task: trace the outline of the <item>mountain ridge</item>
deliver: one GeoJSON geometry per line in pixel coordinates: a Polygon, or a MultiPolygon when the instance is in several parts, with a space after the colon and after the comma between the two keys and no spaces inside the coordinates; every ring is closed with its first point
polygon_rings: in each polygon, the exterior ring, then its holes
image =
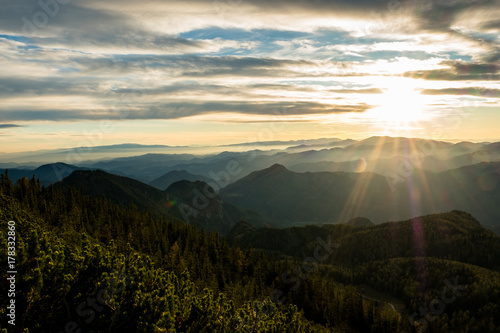
{"type": "Polygon", "coordinates": [[[193,174],[185,170],[172,170],[157,178],[148,183],[148,184],[161,190],[166,190],[169,186],[177,181],[181,180],[185,180],[194,181],[199,180],[207,182],[207,183],[211,181],[211,179],[207,177],[193,174]]]}
{"type": "Polygon", "coordinates": [[[210,232],[215,231],[224,234],[229,232],[232,226],[241,220],[245,219],[259,226],[269,225],[266,221],[255,212],[226,203],[222,200],[209,184],[202,181],[191,182],[187,180],[183,180],[173,183],[164,192],[158,189],[134,179],[105,172],[101,170],[76,170],[69,176],[54,184],[55,188],[61,189],[67,192],[72,188],[82,190],[85,195],[105,197],[113,203],[126,208],[134,206],[140,210],[149,212],[155,215],[166,216],[194,224],[210,232]]]}
{"type": "Polygon", "coordinates": [[[395,220],[454,210],[461,210],[470,212],[476,216],[482,224],[494,227],[500,225],[500,208],[496,202],[500,202],[500,162],[486,162],[439,172],[432,172],[415,169],[407,175],[390,175],[384,176],[369,172],[349,173],[340,171],[328,172],[293,172],[282,166],[274,165],[266,169],[254,172],[220,190],[221,197],[234,204],[255,210],[265,217],[287,226],[294,223],[338,223],[360,216],[368,216],[372,222],[379,223],[389,220],[395,220]]]}
{"type": "Polygon", "coordinates": [[[371,226],[355,227],[344,223],[319,226],[312,225],[280,229],[274,228],[252,228],[242,224],[235,226],[229,235],[229,241],[240,246],[280,252],[281,254],[301,257],[306,256],[317,246],[319,240],[328,240],[329,244],[335,245],[335,255],[329,258],[325,263],[337,265],[349,263],[357,265],[373,261],[405,257],[409,258],[425,256],[474,264],[491,269],[500,270],[500,264],[496,259],[500,254],[500,237],[482,226],[470,213],[455,210],[448,212],[421,216],[405,220],[386,222],[371,226]],[[489,253],[487,257],[478,253],[489,253]],[[467,244],[467,248],[463,248],[463,244],[467,244]]]}

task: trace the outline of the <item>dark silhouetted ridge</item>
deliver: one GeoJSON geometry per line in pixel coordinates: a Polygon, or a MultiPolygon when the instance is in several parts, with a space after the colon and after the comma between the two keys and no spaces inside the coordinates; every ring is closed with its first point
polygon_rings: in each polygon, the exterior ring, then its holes
{"type": "Polygon", "coordinates": [[[350,225],[356,227],[367,227],[374,226],[375,224],[367,218],[363,217],[355,217],[346,222],[345,224],[350,225]]]}
{"type": "Polygon", "coordinates": [[[196,181],[198,180],[208,182],[211,180],[206,177],[200,175],[196,175],[189,172],[185,170],[173,170],[155,179],[148,184],[161,190],[165,190],[172,184],[176,182],[181,180],[196,181]]]}

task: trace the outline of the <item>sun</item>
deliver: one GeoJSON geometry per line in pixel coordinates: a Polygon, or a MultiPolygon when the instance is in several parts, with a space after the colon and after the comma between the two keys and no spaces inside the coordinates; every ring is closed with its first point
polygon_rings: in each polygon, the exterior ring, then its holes
{"type": "Polygon", "coordinates": [[[384,84],[383,93],[376,99],[376,107],[367,112],[367,116],[372,119],[381,123],[399,128],[410,126],[411,123],[421,121],[428,118],[424,110],[424,104],[423,97],[416,88],[414,80],[406,78],[390,78],[384,84]]]}

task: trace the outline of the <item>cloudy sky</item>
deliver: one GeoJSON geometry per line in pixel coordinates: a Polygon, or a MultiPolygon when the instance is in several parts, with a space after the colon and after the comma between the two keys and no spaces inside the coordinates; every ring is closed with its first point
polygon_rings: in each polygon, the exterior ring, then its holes
{"type": "Polygon", "coordinates": [[[187,145],[210,145],[263,140],[289,140],[331,137],[360,139],[374,135],[404,136],[481,141],[500,140],[500,2],[484,0],[285,0],[136,1],[128,0],[0,0],[0,151],[9,152],[133,142],[144,144],[187,145]]]}

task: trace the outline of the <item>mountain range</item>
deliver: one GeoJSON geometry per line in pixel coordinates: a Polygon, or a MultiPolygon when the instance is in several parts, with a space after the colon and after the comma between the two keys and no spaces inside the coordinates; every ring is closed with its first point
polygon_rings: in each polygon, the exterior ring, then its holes
{"type": "Polygon", "coordinates": [[[101,170],[77,170],[69,176],[54,184],[55,188],[67,192],[72,189],[81,190],[84,194],[94,197],[103,197],[115,204],[126,208],[135,207],[139,210],[147,212],[157,216],[164,216],[181,220],[192,224],[207,231],[216,231],[222,234],[227,234],[238,221],[245,220],[257,226],[265,226],[270,224],[258,214],[250,209],[242,209],[223,201],[210,185],[201,181],[192,182],[187,180],[181,180],[172,184],[164,191],[130,178],[111,174],[101,170]]]}
{"type": "Polygon", "coordinates": [[[275,164],[285,165],[290,171],[303,172],[335,171],[356,172],[370,171],[383,175],[387,173],[398,173],[403,166],[410,165],[414,168],[428,171],[439,172],[479,163],[500,161],[500,143],[479,143],[465,142],[453,143],[434,140],[382,137],[372,137],[364,140],[341,140],[333,138],[329,139],[280,142],[265,142],[222,147],[209,147],[204,150],[196,147],[175,147],[156,145],[138,145],[132,144],[75,148],[50,151],[43,151],[36,153],[0,154],[0,167],[12,169],[26,169],[30,171],[43,164],[55,161],[61,161],[79,168],[98,169],[136,179],[146,183],[150,183],[172,171],[186,171],[192,174],[210,178],[214,178],[226,169],[228,165],[236,163],[238,172],[232,174],[228,182],[233,182],[255,171],[263,169],[275,164]],[[233,149],[237,151],[220,151],[223,149],[233,149]],[[278,149],[274,147],[279,144],[282,148],[278,149]]]}
{"type": "MultiPolygon", "coordinates": [[[[496,232],[500,232],[500,209],[496,206],[500,199],[500,143],[447,142],[432,140],[384,137],[373,137],[363,140],[324,139],[313,141],[268,142],[261,147],[271,147],[277,144],[290,146],[286,149],[254,150],[203,155],[185,153],[165,154],[152,153],[97,161],[83,161],[75,165],[63,163],[44,164],[36,168],[9,168],[9,176],[14,182],[23,177],[40,179],[44,186],[60,182],[57,186],[68,188],[74,186],[86,189],[90,195],[98,194],[109,197],[113,202],[126,206],[132,205],[155,214],[170,215],[180,219],[188,215],[206,229],[226,233],[243,218],[259,226],[289,227],[294,225],[343,223],[363,216],[376,224],[386,221],[399,220],[446,211],[461,210],[471,213],[480,223],[496,232]],[[194,207],[194,202],[201,199],[195,193],[203,193],[209,203],[201,210],[194,207]],[[202,211],[197,219],[190,213],[202,211]]],[[[96,147],[96,151],[107,151],[115,149],[162,149],[168,146],[119,145],[96,147]]],[[[2,165],[12,165],[8,160],[2,165]]]]}
{"type": "MultiPolygon", "coordinates": [[[[13,184],[4,174],[0,179],[0,222],[5,230],[16,230],[19,247],[16,263],[16,309],[22,309],[23,320],[15,323],[32,332],[59,331],[72,326],[97,332],[149,332],[153,330],[188,332],[222,332],[245,331],[250,326],[266,332],[419,332],[426,326],[429,332],[498,332],[500,311],[496,305],[500,297],[500,238],[485,228],[469,213],[457,210],[374,225],[366,218],[354,218],[343,223],[280,228],[256,225],[243,221],[236,223],[225,237],[201,230],[206,226],[180,222],[173,217],[171,209],[190,203],[202,217],[199,221],[220,228],[230,213],[209,183],[180,180],[162,191],[133,179],[107,173],[101,170],[76,170],[69,176],[45,189],[37,182],[24,179],[13,184]],[[436,306],[444,311],[425,318],[428,309],[436,313],[436,306]],[[86,320],[97,311],[100,320],[86,320]],[[85,309],[89,315],[74,316],[72,309],[78,314],[85,309]],[[164,216],[160,211],[162,202],[166,210],[164,216]]],[[[294,173],[279,165],[257,172],[264,178],[274,175],[294,173]]],[[[1,298],[0,314],[7,316],[8,298],[1,298]]],[[[306,174],[294,174],[298,184],[306,174]]]]}
{"type": "Polygon", "coordinates": [[[277,164],[263,170],[254,172],[222,189],[220,193],[222,198],[236,205],[252,209],[281,226],[308,224],[341,223],[360,216],[365,216],[375,223],[386,221],[402,219],[456,209],[470,212],[484,225],[497,231],[500,219],[500,163],[482,163],[437,173],[415,169],[400,181],[369,172],[357,173],[335,172],[297,173],[277,164]]]}

